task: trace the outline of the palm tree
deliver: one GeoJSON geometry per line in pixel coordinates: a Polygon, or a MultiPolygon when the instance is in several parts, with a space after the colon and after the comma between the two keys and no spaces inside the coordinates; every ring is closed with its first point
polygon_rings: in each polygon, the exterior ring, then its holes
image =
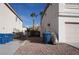
{"type": "Polygon", "coordinates": [[[44,16],[44,11],[42,11],[40,12],[41,20],[40,26],[41,25],[43,16],[44,16]]]}
{"type": "Polygon", "coordinates": [[[41,28],[40,35],[42,38],[42,19],[44,15],[44,11],[41,11],[39,14],[41,18],[40,27],[41,28]]]}
{"type": "Polygon", "coordinates": [[[30,16],[33,18],[33,30],[34,30],[35,19],[34,19],[36,16],[36,15],[33,11],[33,14],[32,12],[30,16]]]}
{"type": "Polygon", "coordinates": [[[44,15],[44,11],[41,11],[39,14],[41,17],[40,27],[42,27],[42,19],[44,15]]]}

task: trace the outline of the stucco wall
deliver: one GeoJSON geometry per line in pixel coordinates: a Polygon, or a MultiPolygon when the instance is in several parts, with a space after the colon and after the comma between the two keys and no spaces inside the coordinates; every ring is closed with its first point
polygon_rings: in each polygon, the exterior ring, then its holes
{"type": "MultiPolygon", "coordinates": [[[[12,33],[14,30],[14,28],[17,28],[19,27],[16,27],[17,23],[16,20],[16,16],[5,4],[1,3],[0,4],[0,33],[12,33]]],[[[18,24],[18,25],[19,25],[20,24],[18,24]]]]}
{"type": "MultiPolygon", "coordinates": [[[[79,48],[79,23],[78,25],[79,21],[79,10],[77,9],[72,9],[68,8],[68,10],[65,4],[59,4],[59,42],[61,42],[69,44],[74,46],[78,48],[79,48]],[[67,24],[64,22],[71,22],[71,24],[67,24]],[[76,23],[78,24],[73,24],[73,22],[76,23]]],[[[78,6],[79,6],[79,5],[78,4],[78,6]]],[[[72,5],[72,7],[73,7],[73,6],[72,5]]]]}
{"type": "Polygon", "coordinates": [[[18,17],[17,19],[17,24],[16,22],[17,26],[17,30],[18,28],[20,32],[21,31],[23,30],[22,25],[23,25],[21,19],[20,21],[18,17]]]}
{"type": "Polygon", "coordinates": [[[59,3],[59,12],[72,13],[78,14],[79,12],[79,4],[74,3],[69,5],[68,3],[68,5],[64,3],[59,3]]]}
{"type": "Polygon", "coordinates": [[[46,11],[42,21],[42,32],[44,32],[46,30],[52,32],[58,33],[58,4],[56,3],[52,3],[54,4],[50,5],[46,11]],[[50,27],[48,27],[48,24],[50,24],[50,27]]]}

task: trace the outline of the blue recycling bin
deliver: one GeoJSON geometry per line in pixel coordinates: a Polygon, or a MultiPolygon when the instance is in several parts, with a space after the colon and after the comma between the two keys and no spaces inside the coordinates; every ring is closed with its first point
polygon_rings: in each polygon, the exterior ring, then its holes
{"type": "Polygon", "coordinates": [[[0,37],[0,44],[2,44],[2,37],[0,37]]]}
{"type": "Polygon", "coordinates": [[[44,32],[43,35],[43,39],[44,43],[48,44],[52,42],[52,36],[51,32],[44,32]]]}
{"type": "Polygon", "coordinates": [[[10,33],[6,33],[8,34],[4,33],[4,34],[0,33],[0,44],[4,44],[9,42],[12,41],[13,41],[13,37],[14,35],[10,33]]]}
{"type": "Polygon", "coordinates": [[[13,41],[13,36],[15,35],[11,34],[5,34],[5,38],[4,36],[6,42],[9,43],[7,42],[13,41]]]}
{"type": "Polygon", "coordinates": [[[3,36],[4,38],[4,34],[0,33],[0,44],[3,44],[4,43],[3,36]]]}

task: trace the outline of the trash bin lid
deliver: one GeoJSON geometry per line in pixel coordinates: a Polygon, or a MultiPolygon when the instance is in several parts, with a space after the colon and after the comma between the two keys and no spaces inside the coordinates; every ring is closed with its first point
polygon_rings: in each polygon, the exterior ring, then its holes
{"type": "Polygon", "coordinates": [[[45,32],[42,34],[51,34],[51,32],[45,32]]]}

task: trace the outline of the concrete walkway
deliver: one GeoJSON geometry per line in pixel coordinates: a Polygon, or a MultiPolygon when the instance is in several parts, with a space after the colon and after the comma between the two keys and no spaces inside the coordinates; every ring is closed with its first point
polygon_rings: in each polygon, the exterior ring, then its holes
{"type": "Polygon", "coordinates": [[[15,54],[18,55],[79,55],[79,49],[78,49],[74,47],[64,43],[60,43],[56,45],[44,44],[41,38],[35,37],[30,37],[32,38],[28,38],[28,40],[25,40],[25,42],[22,46],[17,49],[15,54]]]}
{"type": "Polygon", "coordinates": [[[13,55],[18,48],[19,48],[22,43],[22,41],[18,40],[12,40],[14,41],[4,44],[0,44],[0,55],[13,55]]]}

